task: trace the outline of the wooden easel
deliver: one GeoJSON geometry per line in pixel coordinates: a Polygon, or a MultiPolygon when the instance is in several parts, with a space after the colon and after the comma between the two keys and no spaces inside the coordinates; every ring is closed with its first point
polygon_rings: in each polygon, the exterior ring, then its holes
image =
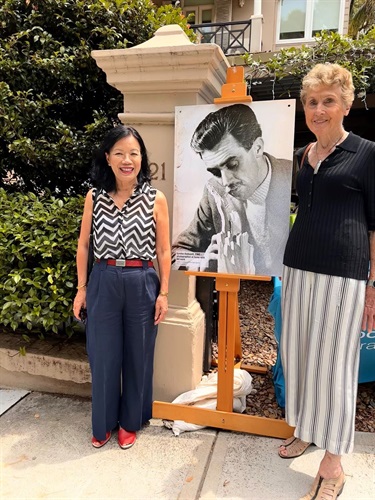
{"type": "MultiPolygon", "coordinates": [[[[171,420],[181,420],[200,425],[272,437],[285,438],[292,436],[294,429],[283,420],[233,413],[233,395],[234,367],[240,367],[252,372],[263,373],[267,370],[263,367],[247,366],[240,363],[235,364],[235,360],[242,359],[242,354],[238,302],[238,295],[241,279],[250,279],[264,281],[270,281],[268,276],[232,275],[213,273],[184,271],[188,275],[210,277],[216,278],[216,289],[219,293],[218,340],[218,373],[217,396],[217,410],[212,410],[190,406],[155,401],[153,405],[153,417],[171,420]]],[[[251,96],[246,96],[246,85],[244,81],[244,67],[234,67],[227,70],[227,83],[222,86],[222,97],[214,100],[215,103],[251,102],[251,96]]]]}
{"type": "MultiPolygon", "coordinates": [[[[272,437],[285,438],[292,436],[294,429],[283,420],[233,413],[233,393],[234,367],[241,367],[241,363],[235,365],[234,360],[238,358],[241,351],[238,309],[238,294],[240,287],[240,279],[251,279],[263,281],[269,281],[270,277],[242,275],[225,275],[213,273],[185,271],[189,275],[211,277],[216,277],[216,289],[219,293],[218,342],[218,374],[217,397],[217,410],[211,410],[190,406],[155,401],[153,405],[153,417],[171,420],[181,420],[195,424],[272,437]]],[[[253,372],[264,373],[264,367],[245,367],[253,372]]]]}

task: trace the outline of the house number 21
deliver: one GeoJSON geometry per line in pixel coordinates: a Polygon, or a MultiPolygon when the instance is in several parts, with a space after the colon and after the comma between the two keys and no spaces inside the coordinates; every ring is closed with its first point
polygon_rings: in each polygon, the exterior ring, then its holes
{"type": "Polygon", "coordinates": [[[150,163],[150,167],[151,177],[152,180],[165,180],[165,162],[161,163],[161,165],[157,165],[159,164],[152,162],[154,163],[150,163]]]}

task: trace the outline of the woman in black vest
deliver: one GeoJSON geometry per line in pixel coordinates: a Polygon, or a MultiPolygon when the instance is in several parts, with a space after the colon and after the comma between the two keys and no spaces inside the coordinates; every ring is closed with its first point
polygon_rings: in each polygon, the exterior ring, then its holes
{"type": "Polygon", "coordinates": [[[342,492],[345,480],[340,456],[353,450],[361,328],[371,332],[375,325],[375,144],[345,130],[343,122],[350,110],[354,97],[354,88],[350,72],[337,64],[317,64],[303,79],[301,97],[307,125],[317,140],[296,153],[301,167],[297,179],[299,202],[298,214],[287,243],[284,258],[282,313],[281,355],[286,383],[286,421],[295,428],[294,436],[284,442],[278,453],[283,459],[300,456],[312,442],[326,451],[311,490],[302,500],[333,500],[342,492]]]}

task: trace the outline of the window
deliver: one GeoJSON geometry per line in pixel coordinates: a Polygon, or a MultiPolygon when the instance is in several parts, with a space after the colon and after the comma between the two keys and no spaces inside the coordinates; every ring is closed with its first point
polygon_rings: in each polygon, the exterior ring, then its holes
{"type": "Polygon", "coordinates": [[[319,32],[323,30],[337,32],[342,32],[345,0],[281,0],[279,10],[279,24],[278,41],[293,40],[310,40],[319,32]]]}
{"type": "Polygon", "coordinates": [[[190,24],[214,23],[214,14],[215,4],[214,0],[182,0],[181,4],[183,11],[186,16],[192,14],[190,21],[189,19],[190,24]]]}
{"type": "Polygon", "coordinates": [[[212,23],[214,16],[214,10],[212,6],[206,6],[197,6],[185,7],[183,10],[185,15],[193,14],[190,19],[190,24],[195,24],[212,23]]]}

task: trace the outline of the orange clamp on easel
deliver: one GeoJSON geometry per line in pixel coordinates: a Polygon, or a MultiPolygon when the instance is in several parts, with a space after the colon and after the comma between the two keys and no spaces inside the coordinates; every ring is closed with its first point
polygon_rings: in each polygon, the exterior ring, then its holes
{"type": "Polygon", "coordinates": [[[220,98],[215,98],[214,101],[215,104],[225,103],[248,102],[252,102],[252,97],[249,95],[247,95],[247,85],[244,79],[244,66],[235,66],[227,68],[226,83],[222,85],[222,90],[220,98]]]}

